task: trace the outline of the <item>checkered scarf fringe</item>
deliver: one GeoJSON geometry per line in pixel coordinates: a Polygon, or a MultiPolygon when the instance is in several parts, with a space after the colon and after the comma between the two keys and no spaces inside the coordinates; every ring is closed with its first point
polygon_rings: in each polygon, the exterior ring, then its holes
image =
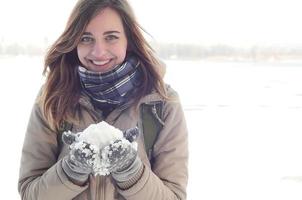
{"type": "Polygon", "coordinates": [[[102,73],[90,71],[83,67],[79,66],[78,68],[78,72],[83,90],[87,95],[91,97],[94,101],[101,105],[105,106],[112,105],[121,105],[128,101],[132,92],[139,86],[141,81],[141,77],[139,68],[140,62],[136,57],[129,57],[126,61],[112,70],[106,73],[102,73]]]}

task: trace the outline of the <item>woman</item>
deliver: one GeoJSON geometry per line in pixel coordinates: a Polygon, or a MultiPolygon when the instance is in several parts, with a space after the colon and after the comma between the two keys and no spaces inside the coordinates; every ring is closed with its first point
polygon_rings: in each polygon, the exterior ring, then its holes
{"type": "Polygon", "coordinates": [[[22,199],[123,199],[135,200],[148,199],[186,199],[188,149],[187,151],[187,129],[182,109],[175,92],[163,82],[163,66],[147,43],[129,5],[126,0],[79,0],[71,14],[64,32],[52,46],[45,58],[45,65],[46,83],[42,88],[31,114],[23,146],[18,189],[22,199]],[[151,163],[144,147],[143,132],[137,139],[138,146],[137,153],[130,156],[127,164],[120,164],[119,170],[113,170],[110,176],[93,176],[88,168],[76,164],[70,159],[76,153],[69,151],[68,145],[63,142],[61,137],[62,125],[72,124],[71,132],[79,133],[92,124],[104,121],[117,128],[124,131],[138,125],[141,133],[142,116],[139,111],[142,104],[154,104],[160,102],[162,105],[162,120],[164,124],[153,147],[151,163]]]}

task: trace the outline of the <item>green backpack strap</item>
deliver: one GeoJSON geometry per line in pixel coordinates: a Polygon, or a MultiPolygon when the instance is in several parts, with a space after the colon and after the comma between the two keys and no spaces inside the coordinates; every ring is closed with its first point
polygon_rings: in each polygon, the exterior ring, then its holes
{"type": "Polygon", "coordinates": [[[143,131],[145,147],[145,150],[150,161],[151,160],[152,160],[153,147],[158,136],[164,125],[164,123],[162,120],[162,108],[163,103],[161,102],[156,102],[153,104],[141,104],[141,109],[142,125],[143,131]]]}

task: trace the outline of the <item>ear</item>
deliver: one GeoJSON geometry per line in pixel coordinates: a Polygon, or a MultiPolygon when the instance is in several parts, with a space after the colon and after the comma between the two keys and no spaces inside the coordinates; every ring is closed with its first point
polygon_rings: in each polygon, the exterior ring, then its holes
{"type": "Polygon", "coordinates": [[[62,139],[64,143],[70,145],[75,142],[76,138],[76,135],[74,134],[70,131],[66,132],[65,131],[62,135],[62,139]]]}
{"type": "Polygon", "coordinates": [[[131,128],[123,132],[124,137],[130,142],[132,142],[136,140],[139,135],[139,131],[138,127],[134,127],[136,128],[131,128]]]}

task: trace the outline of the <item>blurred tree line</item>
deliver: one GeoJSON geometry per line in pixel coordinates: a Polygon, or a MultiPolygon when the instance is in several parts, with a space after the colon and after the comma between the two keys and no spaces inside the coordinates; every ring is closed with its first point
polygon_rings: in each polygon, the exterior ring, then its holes
{"type": "Polygon", "coordinates": [[[259,46],[239,47],[227,45],[212,45],[208,46],[189,44],[161,44],[159,45],[154,45],[156,50],[163,59],[174,59],[201,60],[218,60],[249,61],[263,61],[267,60],[271,61],[275,60],[294,59],[302,59],[302,46],[292,47],[294,46],[259,46]]]}
{"type": "MultiPolygon", "coordinates": [[[[192,60],[221,60],[244,61],[257,61],[293,59],[302,59],[302,46],[292,47],[294,46],[260,46],[238,47],[226,45],[209,45],[211,46],[192,44],[186,44],[164,43],[151,43],[151,45],[162,59],[169,59],[192,60]]],[[[9,44],[0,44],[0,55],[44,55],[47,49],[47,45],[43,44],[40,46],[32,44],[11,43],[9,44]]]]}

